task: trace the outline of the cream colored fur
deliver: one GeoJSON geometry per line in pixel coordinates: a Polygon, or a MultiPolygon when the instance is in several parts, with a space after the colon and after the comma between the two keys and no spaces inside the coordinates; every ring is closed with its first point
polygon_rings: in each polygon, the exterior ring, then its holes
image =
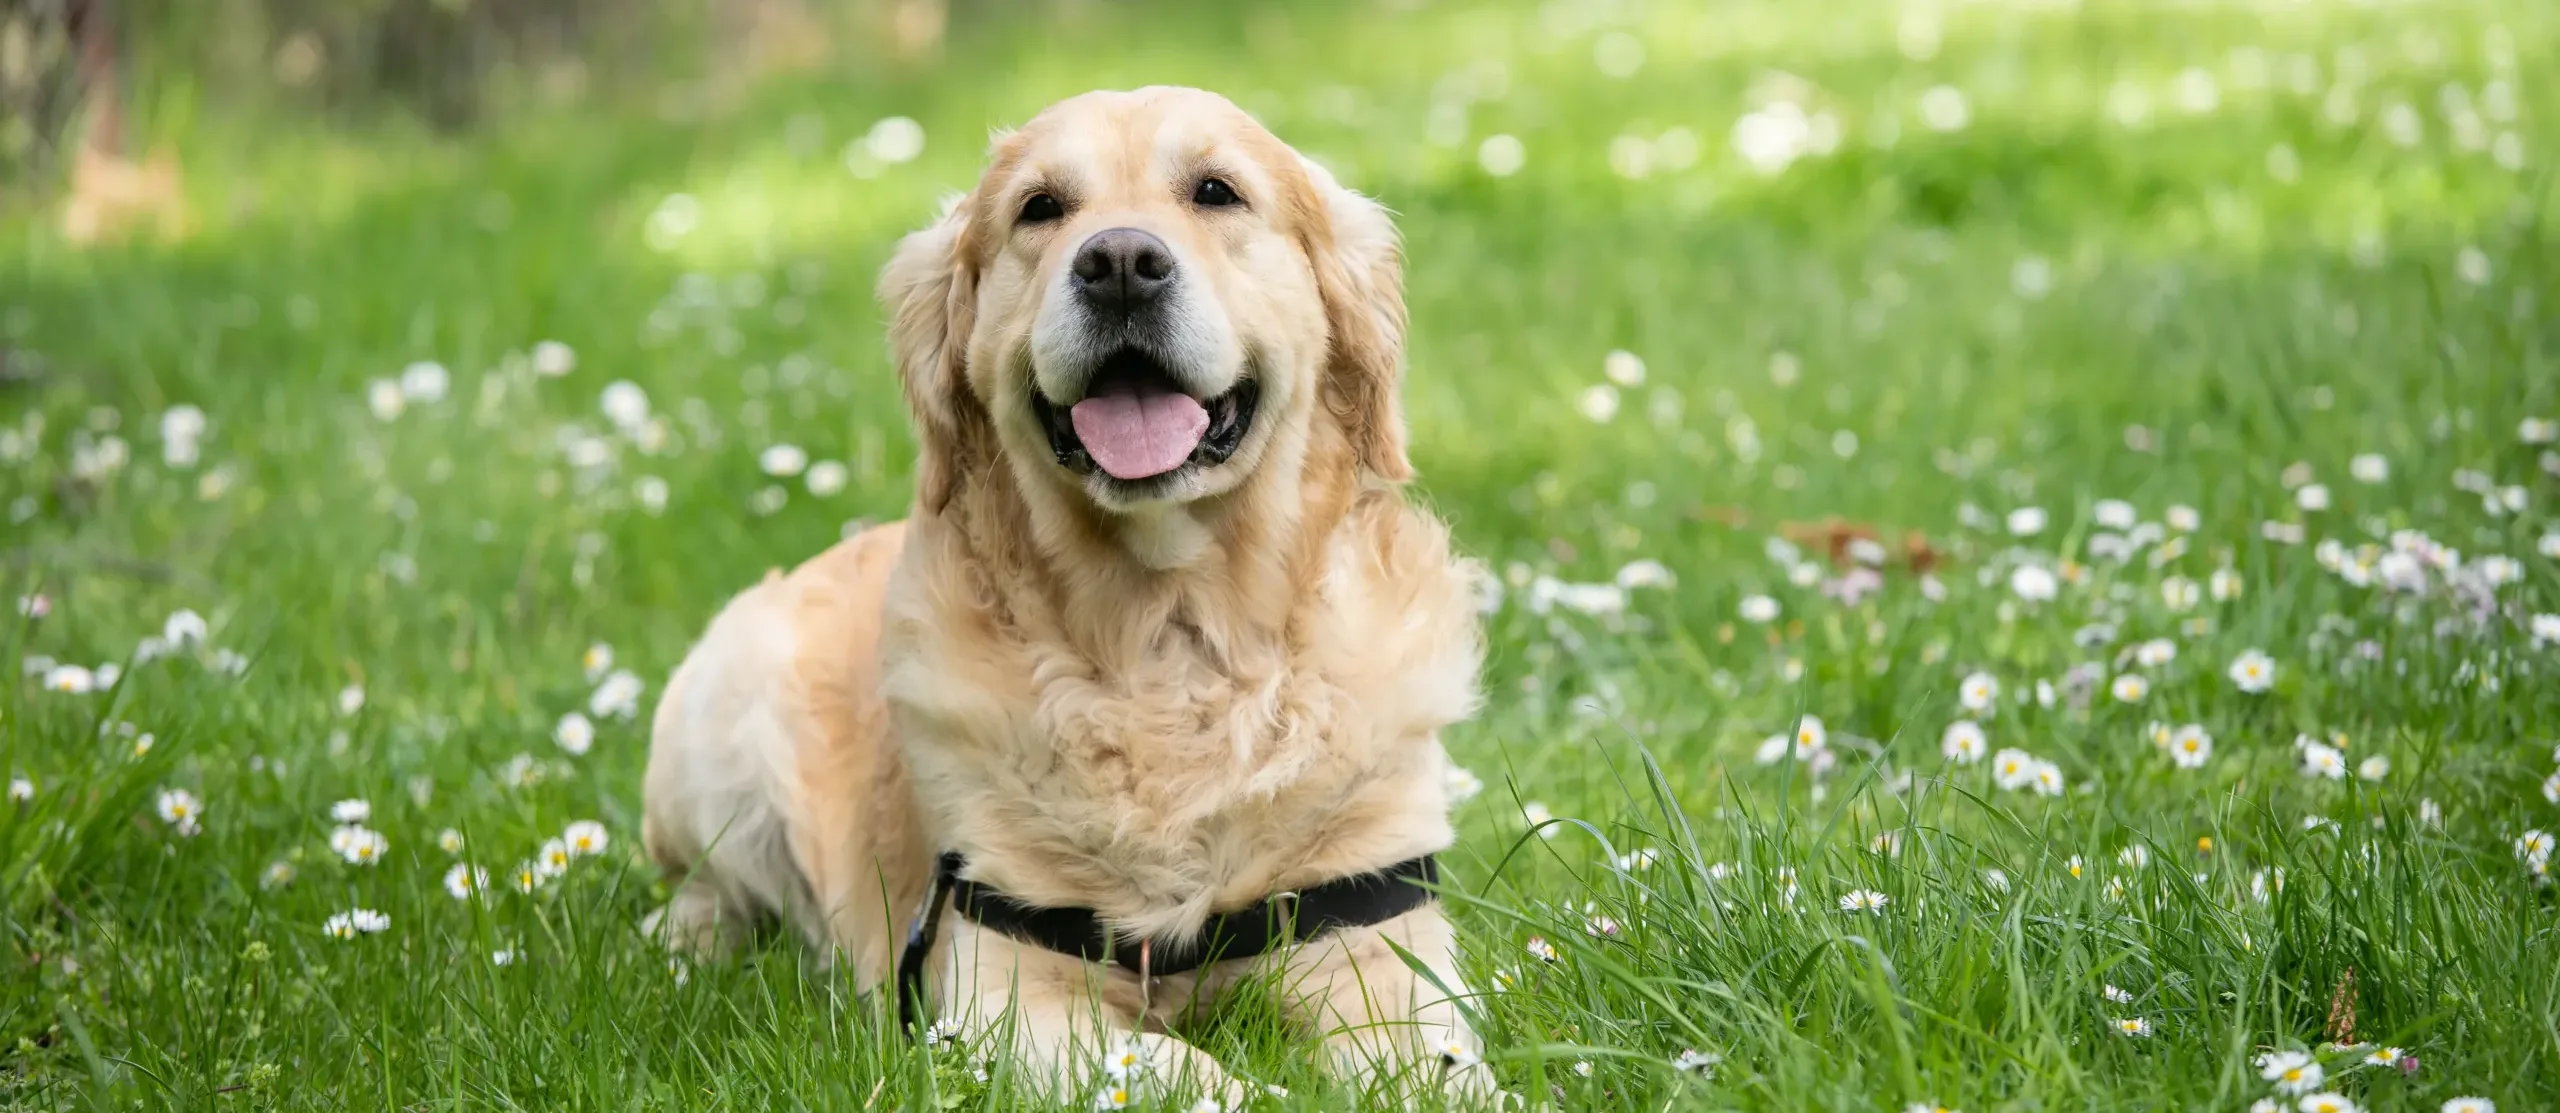
{"type": "MultiPolygon", "coordinates": [[[[1472,712],[1481,645],[1463,569],[1440,524],[1403,501],[1400,250],[1383,210],[1332,181],[1222,99],[1190,89],[1075,97],[1000,140],[978,189],[900,247],[880,286],[920,442],[918,506],[909,522],[871,530],[734,599],[675,673],[658,711],[646,795],[648,849],[682,883],[660,926],[677,946],[723,949],[756,917],[777,916],[873,987],[886,976],[936,850],[964,852],[970,876],[1031,904],[1091,907],[1129,934],[1184,937],[1214,913],[1449,846],[1441,730],[1472,712]],[[1133,504],[1055,464],[1027,400],[1041,306],[1076,242],[1115,225],[1145,227],[1173,245],[1186,281],[1204,282],[1222,317],[1216,339],[1262,387],[1262,410],[1237,454],[1162,498],[1133,504]],[[1016,224],[1022,195],[1035,188],[1074,193],[1075,209],[1054,227],[1016,224]],[[1242,211],[1193,209],[1189,182],[1214,171],[1248,199],[1242,211]]],[[[1163,1030],[1255,970],[1278,964],[1285,1006],[1324,1040],[1341,1067],[1481,1091],[1484,1069],[1443,1070],[1441,1049],[1475,1047],[1458,1007],[1386,946],[1392,938],[1462,997],[1450,927],[1435,903],[1385,923],[1140,986],[1129,971],[1065,957],[946,916],[930,979],[934,1002],[976,1039],[1009,1033],[1011,1055],[1065,1092],[1084,1088],[1099,1048],[1135,1035],[1160,1062],[1235,1097],[1239,1083],[1163,1030]]]]}

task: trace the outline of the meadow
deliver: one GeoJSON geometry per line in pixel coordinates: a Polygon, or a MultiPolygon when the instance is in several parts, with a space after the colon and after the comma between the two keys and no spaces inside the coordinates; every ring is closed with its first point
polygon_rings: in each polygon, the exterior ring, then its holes
{"type": "MultiPolygon", "coordinates": [[[[719,80],[671,72],[650,97],[522,100],[466,132],[233,103],[173,78],[136,115],[188,168],[184,237],[74,246],[41,206],[0,198],[0,618],[0,1108],[998,1109],[1023,1107],[1021,1081],[956,1047],[919,1047],[785,937],[730,963],[673,962],[638,927],[666,890],[637,844],[648,713],[667,672],[726,595],[908,504],[910,440],[869,290],[891,243],[974,177],[987,131],[1082,89],[1165,82],[1215,87],[1397,212],[1408,243],[1415,490],[1494,573],[1483,713],[1445,740],[1473,787],[1447,867],[1494,1070],[1527,1107],[1586,1109],[2521,1111],[2560,1107],[2560,955],[2548,869],[2560,814],[2560,206],[2559,8],[2529,0],[2462,2],[1314,3],[1281,8],[1086,4],[955,30],[937,58],[719,80]]],[[[1193,1036],[1292,1110],[1375,1108],[1251,996],[1193,1036]]]]}

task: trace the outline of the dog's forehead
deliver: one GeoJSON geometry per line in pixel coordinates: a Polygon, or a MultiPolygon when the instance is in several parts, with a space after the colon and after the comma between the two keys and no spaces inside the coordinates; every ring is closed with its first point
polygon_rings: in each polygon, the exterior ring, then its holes
{"type": "Polygon", "coordinates": [[[1295,162],[1295,154],[1249,115],[1217,94],[1195,89],[1158,87],[1138,90],[1089,93],[1052,104],[1001,145],[991,173],[1013,178],[1035,175],[1073,176],[1084,189],[1103,189],[1114,185],[1158,182],[1186,172],[1209,158],[1230,162],[1228,170],[1280,173],[1295,162]]]}

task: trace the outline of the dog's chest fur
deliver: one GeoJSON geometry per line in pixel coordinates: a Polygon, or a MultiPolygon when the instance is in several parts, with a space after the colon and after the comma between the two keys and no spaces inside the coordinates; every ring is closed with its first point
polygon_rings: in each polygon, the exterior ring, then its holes
{"type": "Polygon", "coordinates": [[[1359,872],[1445,847],[1451,839],[1438,730],[1472,711],[1481,646],[1462,571],[1450,561],[1443,529],[1397,506],[1394,521],[1347,523],[1277,628],[1244,629],[1225,619],[1234,611],[1214,587],[1178,586],[1114,612],[1111,638],[1069,637],[1077,618],[1028,598],[961,590],[950,569],[917,572],[920,590],[893,593],[886,688],[928,828],[943,845],[968,855],[973,876],[1034,904],[1092,906],[1129,931],[1180,935],[1210,915],[1278,891],[1359,872]]]}

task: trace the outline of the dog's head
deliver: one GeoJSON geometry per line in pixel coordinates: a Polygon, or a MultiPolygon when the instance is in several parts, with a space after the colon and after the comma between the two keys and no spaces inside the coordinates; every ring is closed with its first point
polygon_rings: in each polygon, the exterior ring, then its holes
{"type": "Polygon", "coordinates": [[[1337,451],[1382,481],[1408,478],[1398,397],[1404,325],[1398,240],[1385,212],[1300,156],[1221,96],[1192,89],[1089,93],[1051,106],[1019,131],[998,138],[985,176],[941,221],[906,238],[883,274],[880,296],[893,315],[891,341],[918,429],[920,508],[939,512],[977,468],[1008,467],[1026,498],[1077,504],[1107,516],[1220,499],[1270,474],[1303,468],[1311,450],[1337,451]]]}

